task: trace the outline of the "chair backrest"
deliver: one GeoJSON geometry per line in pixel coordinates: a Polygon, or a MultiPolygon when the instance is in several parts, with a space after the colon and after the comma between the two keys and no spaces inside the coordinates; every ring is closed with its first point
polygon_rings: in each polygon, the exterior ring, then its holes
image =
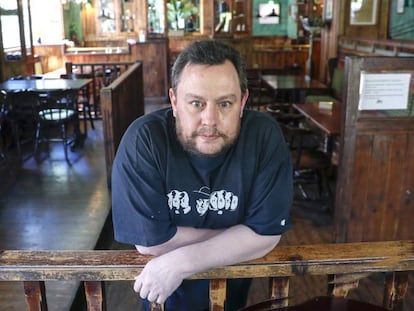
{"type": "Polygon", "coordinates": [[[29,126],[32,124],[34,113],[33,107],[37,104],[39,100],[38,96],[35,92],[29,91],[20,91],[18,92],[8,93],[6,97],[7,112],[10,119],[14,122],[20,126],[29,126]]]}
{"type": "Polygon", "coordinates": [[[84,73],[71,73],[67,74],[62,74],[60,77],[63,79],[91,79],[93,77],[92,74],[84,73]]]}
{"type": "Polygon", "coordinates": [[[68,91],[62,90],[54,91],[48,92],[44,99],[37,102],[35,108],[37,115],[38,120],[42,122],[49,122],[56,123],[66,121],[76,116],[77,113],[75,96],[76,98],[76,93],[68,91]]]}
{"type": "Polygon", "coordinates": [[[331,89],[334,96],[336,98],[341,101],[342,101],[342,97],[344,84],[344,69],[342,68],[334,68],[332,78],[331,85],[331,89]]]}

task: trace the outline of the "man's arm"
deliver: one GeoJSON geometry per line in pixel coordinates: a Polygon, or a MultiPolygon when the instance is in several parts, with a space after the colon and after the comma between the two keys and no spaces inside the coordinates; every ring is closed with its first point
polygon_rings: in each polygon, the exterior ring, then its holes
{"type": "Polygon", "coordinates": [[[225,230],[223,229],[200,229],[189,227],[183,227],[179,226],[175,235],[171,239],[166,242],[162,244],[149,247],[135,245],[139,253],[146,255],[150,255],[159,256],[183,246],[200,242],[207,240],[219,234],[225,230]]]}
{"type": "Polygon", "coordinates": [[[140,293],[141,298],[146,298],[150,301],[155,301],[162,304],[174,291],[181,284],[182,280],[196,273],[204,271],[215,267],[229,265],[240,262],[262,257],[274,248],[280,240],[280,235],[274,236],[269,236],[259,235],[245,225],[237,225],[215,234],[213,233],[211,238],[202,241],[176,248],[148,262],[139,276],[137,276],[134,286],[134,290],[140,293]]]}

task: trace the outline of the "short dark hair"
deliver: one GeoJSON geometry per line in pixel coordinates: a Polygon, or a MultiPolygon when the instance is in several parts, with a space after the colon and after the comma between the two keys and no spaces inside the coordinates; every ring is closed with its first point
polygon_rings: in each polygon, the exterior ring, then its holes
{"type": "Polygon", "coordinates": [[[240,83],[241,93],[244,94],[247,89],[247,79],[245,62],[238,51],[231,47],[221,42],[214,40],[204,40],[202,41],[195,41],[184,49],[177,58],[172,68],[171,77],[172,87],[175,93],[177,92],[177,87],[179,83],[182,71],[187,64],[214,65],[222,64],[228,59],[234,66],[238,75],[240,83]]]}

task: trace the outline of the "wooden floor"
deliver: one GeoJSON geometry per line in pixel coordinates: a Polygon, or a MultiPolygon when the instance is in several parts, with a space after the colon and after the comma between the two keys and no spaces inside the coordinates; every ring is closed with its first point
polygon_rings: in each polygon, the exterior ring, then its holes
{"type": "MultiPolygon", "coordinates": [[[[114,242],[111,233],[111,224],[107,221],[110,210],[110,198],[106,183],[103,147],[102,123],[98,120],[96,130],[88,131],[88,138],[83,149],[70,154],[75,163],[70,168],[65,161],[61,145],[55,145],[49,157],[39,165],[31,157],[26,161],[18,174],[14,174],[4,167],[0,168],[0,249],[91,249],[96,248],[120,249],[133,247],[114,242]],[[105,235],[101,235],[104,226],[105,235]]],[[[335,241],[331,212],[324,211],[329,205],[327,201],[313,202],[304,202],[297,200],[292,211],[294,227],[282,237],[281,245],[296,244],[327,243],[335,241]]],[[[49,310],[65,311],[70,310],[82,310],[81,306],[71,307],[79,284],[67,282],[47,282],[49,310]]],[[[140,310],[138,297],[132,292],[132,282],[114,282],[107,285],[108,310],[140,310]]],[[[298,277],[291,280],[291,294],[294,303],[299,303],[311,297],[325,294],[326,279],[318,277],[298,277]]],[[[17,311],[26,310],[21,283],[0,282],[0,311],[17,311]]],[[[375,303],[381,303],[380,278],[371,278],[350,296],[375,303]]],[[[261,279],[254,281],[248,301],[254,303],[267,298],[267,279],[261,279]]],[[[411,294],[407,300],[405,311],[414,310],[413,296],[414,292],[412,285],[409,290],[411,294]]],[[[147,104],[146,112],[157,109],[157,105],[147,104]]]]}

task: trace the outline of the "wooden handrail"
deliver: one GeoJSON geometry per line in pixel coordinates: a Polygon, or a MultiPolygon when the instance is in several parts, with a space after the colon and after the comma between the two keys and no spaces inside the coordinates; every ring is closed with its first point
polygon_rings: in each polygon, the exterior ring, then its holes
{"type": "MultiPolygon", "coordinates": [[[[224,310],[226,279],[265,277],[273,278],[270,298],[282,298],[288,296],[288,277],[298,275],[331,275],[330,293],[337,296],[346,296],[348,289],[356,286],[360,278],[376,272],[389,272],[400,273],[404,271],[414,271],[414,241],[387,241],[385,242],[371,242],[291,246],[279,246],[262,258],[229,266],[216,268],[191,276],[190,279],[210,279],[210,290],[211,310],[224,310]],[[348,274],[347,278],[340,277],[348,274]]],[[[104,299],[100,281],[132,280],[152,257],[138,254],[135,250],[53,251],[0,250],[0,281],[24,281],[27,300],[33,308],[28,310],[46,310],[41,307],[46,301],[44,291],[43,281],[60,281],[73,280],[84,281],[89,310],[102,310],[104,299]]],[[[408,278],[403,277],[386,279],[384,303],[387,307],[398,306],[406,293],[408,278]]],[[[281,299],[282,306],[286,303],[281,299]]]]}
{"type": "Polygon", "coordinates": [[[414,44],[408,41],[400,40],[391,40],[366,38],[350,37],[343,36],[339,38],[339,47],[342,52],[346,52],[350,54],[360,55],[397,56],[414,56],[414,44]]]}

